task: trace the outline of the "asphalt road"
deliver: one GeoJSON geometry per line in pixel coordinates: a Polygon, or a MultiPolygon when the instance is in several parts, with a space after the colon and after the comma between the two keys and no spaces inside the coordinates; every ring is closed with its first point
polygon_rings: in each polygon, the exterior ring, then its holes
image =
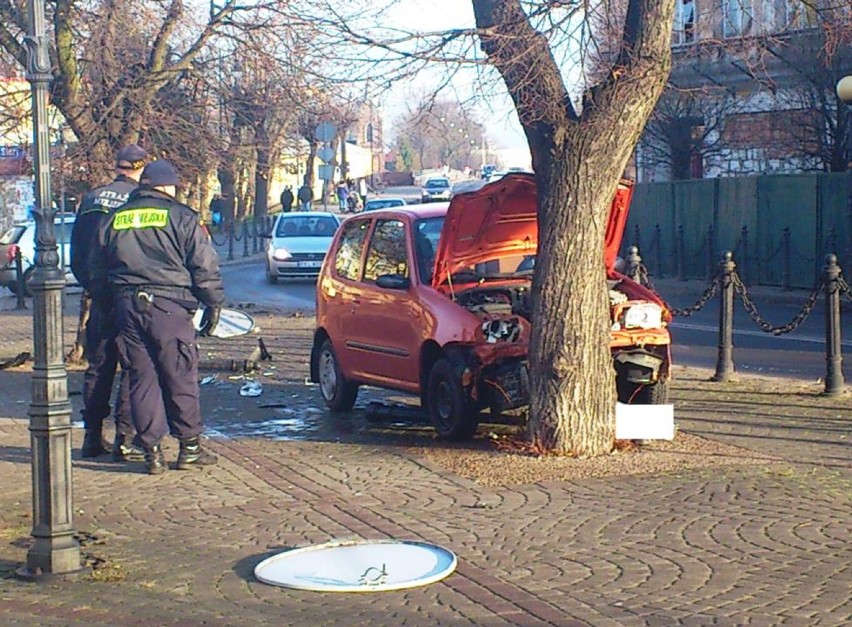
{"type": "MultiPolygon", "coordinates": [[[[825,377],[826,367],[824,353],[824,308],[819,301],[810,316],[793,332],[779,336],[763,332],[748,316],[740,304],[736,303],[735,312],[733,360],[737,371],[815,381],[825,377]]],[[[309,315],[315,312],[315,284],[309,281],[287,282],[271,285],[266,282],[263,261],[256,260],[237,265],[223,267],[222,271],[228,297],[232,302],[247,304],[263,309],[279,309],[283,311],[301,311],[309,315]]],[[[712,368],[716,364],[718,352],[718,300],[712,299],[702,310],[687,318],[678,317],[672,325],[673,347],[673,360],[679,364],[712,368]]],[[[792,320],[801,309],[805,299],[805,294],[800,302],[775,302],[761,303],[758,297],[754,299],[763,317],[777,327],[792,320]]],[[[852,357],[852,318],[847,313],[844,317],[842,329],[842,351],[852,357]]],[[[685,308],[695,303],[695,298],[687,293],[667,298],[674,308],[685,308]]],[[[852,380],[852,369],[849,356],[844,363],[845,380],[852,380]]]]}

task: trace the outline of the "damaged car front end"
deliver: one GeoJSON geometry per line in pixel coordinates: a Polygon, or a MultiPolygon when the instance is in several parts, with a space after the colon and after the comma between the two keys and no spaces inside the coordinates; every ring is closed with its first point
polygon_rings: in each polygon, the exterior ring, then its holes
{"type": "MultiPolygon", "coordinates": [[[[349,218],[339,231],[317,286],[317,324],[311,361],[311,379],[318,382],[326,404],[334,411],[351,410],[360,385],[371,385],[418,394],[439,436],[457,440],[473,437],[483,411],[495,416],[527,406],[531,395],[528,357],[532,326],[531,288],[538,243],[537,198],[534,176],[511,173],[500,180],[454,197],[448,207],[429,205],[389,209],[349,218]]],[[[604,244],[607,280],[609,286],[612,364],[619,401],[627,403],[666,403],[671,367],[669,324],[671,316],[664,303],[652,292],[616,270],[616,261],[632,192],[631,184],[620,184],[612,208],[604,244]]]]}

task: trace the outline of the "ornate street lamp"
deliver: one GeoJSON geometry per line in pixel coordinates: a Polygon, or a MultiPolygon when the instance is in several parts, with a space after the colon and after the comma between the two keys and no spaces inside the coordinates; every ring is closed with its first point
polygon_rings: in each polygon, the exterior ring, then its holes
{"type": "Polygon", "coordinates": [[[18,575],[27,578],[73,573],[81,570],[80,546],[74,538],[71,473],[71,408],[68,399],[68,380],[64,362],[62,304],[62,290],[65,284],[64,270],[59,268],[54,223],[55,210],[51,201],[47,107],[51,69],[45,25],[44,0],[28,0],[27,79],[31,83],[34,162],[35,166],[35,204],[33,215],[36,222],[36,260],[32,283],[34,363],[31,387],[30,422],[32,470],[33,544],[28,552],[26,565],[18,570],[18,575]]]}

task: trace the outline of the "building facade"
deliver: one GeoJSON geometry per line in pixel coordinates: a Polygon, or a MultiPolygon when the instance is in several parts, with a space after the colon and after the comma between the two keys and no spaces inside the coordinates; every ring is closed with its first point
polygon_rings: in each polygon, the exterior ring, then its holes
{"type": "Polygon", "coordinates": [[[678,0],[673,35],[673,67],[669,85],[647,127],[636,153],[637,176],[642,182],[818,171],[842,171],[850,159],[852,116],[833,92],[838,79],[852,70],[852,5],[846,0],[678,0]]]}

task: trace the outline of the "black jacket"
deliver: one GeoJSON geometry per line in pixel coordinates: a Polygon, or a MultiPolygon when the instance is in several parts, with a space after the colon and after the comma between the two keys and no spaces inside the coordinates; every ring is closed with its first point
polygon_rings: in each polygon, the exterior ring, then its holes
{"type": "Polygon", "coordinates": [[[125,204],[109,215],[108,219],[103,221],[98,232],[98,245],[102,252],[95,249],[89,259],[93,296],[107,298],[116,293],[129,293],[141,290],[177,301],[190,309],[195,309],[198,300],[208,307],[219,306],[224,302],[224,292],[216,253],[197,213],[165,193],[145,186],[136,189],[125,204]]]}
{"type": "Polygon", "coordinates": [[[123,175],[118,175],[110,184],[94,189],[85,195],[78,210],[71,236],[70,263],[71,269],[79,284],[85,289],[89,289],[90,279],[89,258],[100,225],[110,212],[126,202],[130,194],[137,186],[137,181],[123,175]]]}

